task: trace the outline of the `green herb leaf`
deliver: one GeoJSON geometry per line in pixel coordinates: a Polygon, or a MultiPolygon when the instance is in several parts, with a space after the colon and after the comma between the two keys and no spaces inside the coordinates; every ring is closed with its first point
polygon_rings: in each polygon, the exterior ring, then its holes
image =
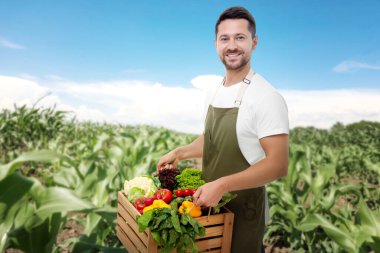
{"type": "Polygon", "coordinates": [[[154,224],[155,225],[151,226],[151,230],[156,230],[160,228],[158,227],[162,227],[161,225],[168,219],[168,215],[160,211],[163,209],[159,209],[157,213],[158,215],[154,220],[154,224]]]}
{"type": "Polygon", "coordinates": [[[171,219],[171,221],[175,230],[179,233],[181,233],[182,232],[180,226],[179,218],[177,214],[172,215],[174,214],[172,214],[171,219]]]}
{"type": "Polygon", "coordinates": [[[151,231],[152,236],[159,246],[160,246],[164,245],[162,244],[160,232],[156,231],[151,231]]]}
{"type": "Polygon", "coordinates": [[[181,235],[177,233],[176,230],[169,230],[169,244],[171,245],[175,245],[177,241],[177,240],[180,236],[181,235]]]}
{"type": "Polygon", "coordinates": [[[234,194],[227,192],[223,194],[222,198],[219,202],[214,208],[213,206],[214,213],[219,213],[221,208],[222,207],[228,203],[233,199],[237,197],[237,194],[234,194]]]}
{"type": "Polygon", "coordinates": [[[154,215],[154,210],[150,210],[146,212],[143,215],[139,216],[136,217],[137,222],[139,226],[139,232],[143,232],[148,226],[154,215]]]}
{"type": "Polygon", "coordinates": [[[181,217],[181,222],[183,225],[187,225],[189,221],[188,222],[188,217],[184,214],[182,214],[181,217]]]}
{"type": "Polygon", "coordinates": [[[161,237],[162,239],[163,245],[167,245],[169,234],[169,233],[167,229],[163,229],[161,233],[161,237]]]}

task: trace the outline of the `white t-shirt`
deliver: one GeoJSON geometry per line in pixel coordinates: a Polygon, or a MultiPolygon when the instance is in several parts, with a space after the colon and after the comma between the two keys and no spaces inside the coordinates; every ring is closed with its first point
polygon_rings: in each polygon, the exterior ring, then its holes
{"type": "MultiPolygon", "coordinates": [[[[259,139],[267,136],[279,134],[289,134],[289,126],[287,105],[283,98],[263,77],[256,73],[253,77],[245,92],[239,109],[236,129],[239,146],[243,155],[251,166],[264,158],[265,154],[260,144],[259,139]]],[[[215,107],[226,108],[236,107],[234,103],[237,97],[238,92],[242,82],[226,87],[217,83],[212,85],[206,95],[205,111],[204,118],[206,117],[207,109],[210,104],[215,107]]]]}

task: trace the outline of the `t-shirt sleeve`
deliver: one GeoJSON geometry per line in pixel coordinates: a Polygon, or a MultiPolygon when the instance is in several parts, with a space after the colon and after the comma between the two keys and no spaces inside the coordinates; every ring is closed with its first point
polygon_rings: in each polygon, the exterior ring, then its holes
{"type": "Polygon", "coordinates": [[[289,134],[289,126],[288,111],[286,103],[283,97],[277,92],[272,92],[261,100],[259,105],[255,114],[256,122],[256,127],[259,140],[260,139],[268,136],[280,134],[289,134]]]}

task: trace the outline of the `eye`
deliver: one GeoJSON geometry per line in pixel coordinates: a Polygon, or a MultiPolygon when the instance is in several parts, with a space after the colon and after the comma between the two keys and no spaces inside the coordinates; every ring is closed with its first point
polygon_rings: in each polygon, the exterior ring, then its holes
{"type": "Polygon", "coordinates": [[[236,39],[240,41],[244,40],[246,38],[243,36],[238,36],[236,39]]]}
{"type": "Polygon", "coordinates": [[[228,38],[226,37],[220,37],[220,41],[223,42],[224,42],[228,41],[228,38]]]}

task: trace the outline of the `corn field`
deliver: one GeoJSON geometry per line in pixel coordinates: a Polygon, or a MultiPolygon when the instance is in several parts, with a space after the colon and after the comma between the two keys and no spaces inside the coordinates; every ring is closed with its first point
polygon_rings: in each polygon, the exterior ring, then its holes
{"type": "MultiPolygon", "coordinates": [[[[68,118],[67,113],[50,108],[28,108],[23,106],[0,112],[0,251],[34,253],[67,252],[81,253],[88,252],[126,252],[115,235],[117,193],[123,186],[124,180],[155,171],[155,165],[161,155],[177,146],[191,142],[196,136],[148,126],[129,126],[78,122],[68,118]],[[73,235],[65,233],[69,224],[80,228],[80,233],[73,235]]],[[[289,252],[380,252],[380,122],[360,122],[345,126],[338,123],[328,130],[312,128],[295,128],[290,131],[290,158],[288,176],[267,186],[269,196],[271,219],[266,231],[265,239],[269,250],[282,247],[288,248],[289,252]]],[[[179,168],[194,166],[194,161],[180,162],[179,168]]]]}

